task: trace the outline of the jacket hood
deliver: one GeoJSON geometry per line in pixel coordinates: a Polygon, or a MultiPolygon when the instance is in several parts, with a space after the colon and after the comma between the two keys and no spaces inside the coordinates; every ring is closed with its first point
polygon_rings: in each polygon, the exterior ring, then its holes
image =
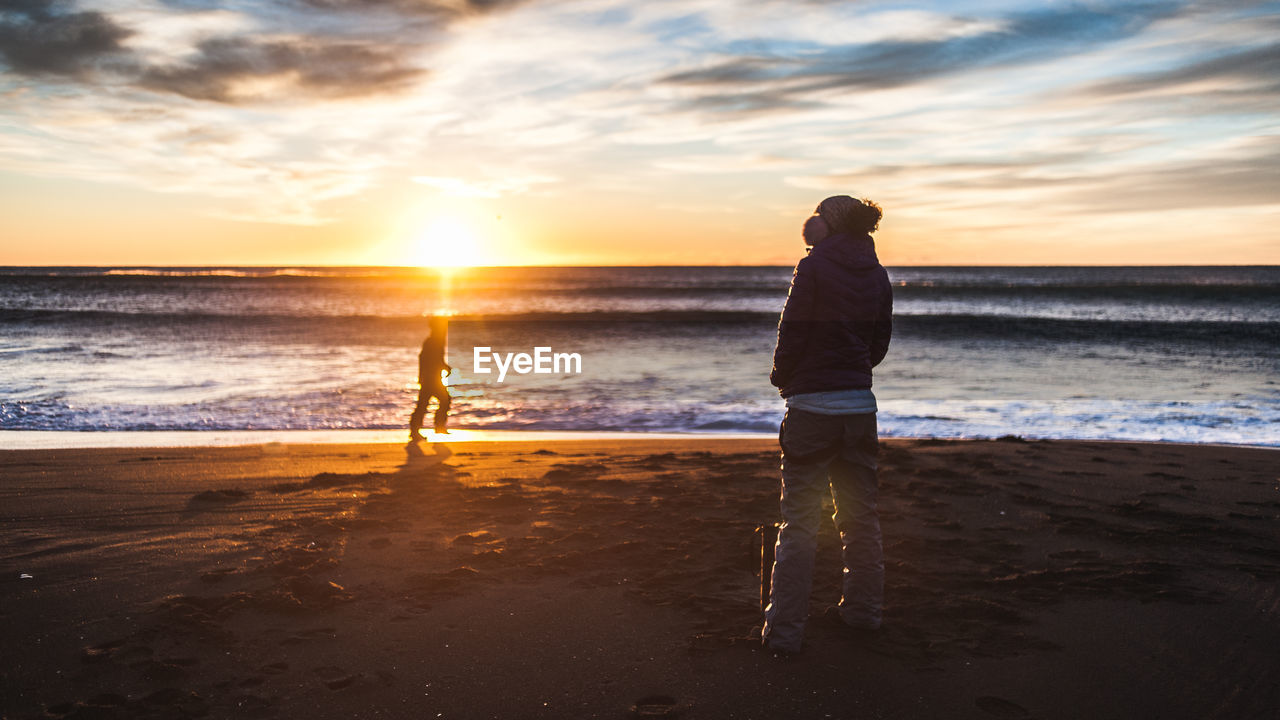
{"type": "Polygon", "coordinates": [[[810,255],[834,262],[842,266],[854,269],[876,267],[879,263],[875,250],[874,241],[870,235],[851,235],[847,233],[835,233],[822,240],[811,249],[810,255]]]}

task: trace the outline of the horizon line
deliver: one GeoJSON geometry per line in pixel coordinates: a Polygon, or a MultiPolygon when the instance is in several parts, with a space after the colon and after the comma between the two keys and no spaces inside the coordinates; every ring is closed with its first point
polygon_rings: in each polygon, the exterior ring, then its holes
{"type": "MultiPolygon", "coordinates": [[[[598,268],[763,268],[790,267],[792,263],[745,263],[741,264],[715,263],[588,264],[584,263],[549,264],[499,264],[442,266],[351,264],[239,264],[229,263],[207,264],[157,265],[124,263],[107,265],[95,264],[71,265],[0,265],[0,270],[17,269],[55,269],[59,268],[78,269],[100,268],[113,269],[332,269],[358,269],[456,271],[475,269],[508,268],[598,268]]],[[[1280,268],[1280,262],[1271,263],[1223,264],[1184,264],[1180,263],[1162,264],[1107,264],[1103,263],[1079,264],[970,264],[882,263],[885,267],[902,268],[1280,268]]]]}

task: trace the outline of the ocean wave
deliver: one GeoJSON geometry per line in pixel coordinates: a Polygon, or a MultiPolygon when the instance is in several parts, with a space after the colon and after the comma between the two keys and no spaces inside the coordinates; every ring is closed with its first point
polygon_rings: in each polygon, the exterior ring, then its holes
{"type": "Polygon", "coordinates": [[[112,269],[101,273],[101,277],[113,277],[117,276],[134,277],[195,278],[204,277],[259,278],[292,277],[361,277],[378,276],[365,274],[355,275],[314,270],[307,270],[295,268],[285,268],[265,271],[259,270],[210,269],[188,270],[136,269],[112,269]]]}
{"type": "MultiPolygon", "coordinates": [[[[421,327],[429,315],[346,315],[262,313],[236,314],[188,312],[157,313],[142,311],[81,310],[0,308],[0,323],[94,322],[176,326],[191,324],[232,323],[248,326],[257,325],[312,323],[318,324],[345,323],[408,323],[421,327]]],[[[624,322],[726,323],[751,322],[768,319],[776,323],[778,312],[660,310],[656,311],[552,312],[524,312],[481,314],[448,314],[449,323],[492,323],[515,324],[527,323],[624,322]]]]}
{"type": "Polygon", "coordinates": [[[0,267],[0,277],[33,278],[222,278],[265,279],[288,277],[311,278],[374,278],[435,276],[436,272],[430,269],[399,267],[176,267],[33,267],[0,267]]]}
{"type": "MultiPolygon", "coordinates": [[[[528,282],[530,288],[661,290],[675,288],[702,288],[729,291],[785,287],[794,266],[598,266],[592,267],[506,266],[442,269],[406,266],[218,266],[196,267],[170,266],[20,266],[0,267],[0,277],[118,279],[222,278],[271,280],[276,278],[359,279],[414,279],[448,277],[464,286],[499,278],[505,287],[512,281],[528,282]]],[[[896,287],[924,290],[963,289],[1058,289],[1088,292],[1135,288],[1163,288],[1183,292],[1215,287],[1239,288],[1252,287],[1274,290],[1280,287],[1280,266],[1101,267],[935,267],[907,266],[887,268],[896,287]]]]}
{"type": "MultiPolygon", "coordinates": [[[[883,407],[877,416],[880,437],[932,437],[990,439],[1013,434],[1030,439],[1113,440],[1229,444],[1280,447],[1280,437],[1272,431],[1278,419],[1273,410],[1268,418],[1225,416],[1206,406],[1190,412],[1170,413],[1161,408],[1130,405],[1109,409],[1086,405],[1063,413],[1062,408],[1029,406],[1019,403],[992,403],[980,416],[949,417],[901,413],[883,407]]],[[[265,407],[251,418],[232,412],[194,417],[181,408],[103,408],[90,412],[66,413],[63,403],[0,403],[0,431],[17,430],[91,432],[339,430],[403,430],[408,407],[399,409],[394,418],[381,420],[319,413],[300,418],[279,408],[274,414],[265,407]]],[[[674,413],[658,411],[607,415],[559,413],[549,417],[545,411],[529,408],[494,419],[464,412],[452,416],[451,427],[474,430],[522,430],[586,432],[777,433],[782,410],[756,413],[732,413],[733,418],[715,417],[718,413],[693,411],[674,413]]]]}
{"type": "MultiPolygon", "coordinates": [[[[790,268],[492,268],[456,275],[448,289],[420,270],[279,268],[141,268],[170,275],[106,274],[140,268],[101,268],[93,277],[0,276],[0,429],[97,430],[402,429],[416,396],[417,348],[426,332],[424,312],[453,308],[450,350],[455,416],[461,428],[775,433],[783,404],[766,379],[790,268]],[[473,368],[472,346],[517,351],[545,345],[583,353],[584,373],[551,377],[532,374],[501,383],[473,368]],[[356,279],[355,272],[387,275],[356,279]]],[[[897,281],[893,347],[876,377],[884,435],[1087,437],[1280,444],[1280,296],[1275,269],[909,269],[890,269],[897,281]]]]}
{"type": "MultiPolygon", "coordinates": [[[[1197,342],[1246,342],[1280,346],[1280,322],[1260,320],[1141,321],[1103,318],[1061,318],[989,314],[898,314],[894,316],[895,335],[948,339],[1008,338],[1026,340],[1049,340],[1101,343],[1142,340],[1197,342]]],[[[320,334],[329,339],[335,331],[358,334],[362,329],[421,332],[424,324],[423,315],[318,315],[119,312],[103,310],[46,310],[0,309],[0,325],[46,330],[54,326],[145,330],[159,327],[174,335],[220,327],[233,329],[238,336],[253,333],[255,329],[320,334]]],[[[462,314],[450,316],[451,326],[462,327],[518,328],[641,325],[696,326],[741,326],[774,327],[779,317],[777,312],[723,311],[535,312],[484,315],[462,314]]]]}

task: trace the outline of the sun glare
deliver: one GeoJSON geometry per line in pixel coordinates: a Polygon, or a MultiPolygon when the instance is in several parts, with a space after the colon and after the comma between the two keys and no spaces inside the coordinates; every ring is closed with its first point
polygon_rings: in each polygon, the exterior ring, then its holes
{"type": "Polygon", "coordinates": [[[483,255],[478,239],[473,231],[464,223],[452,217],[438,217],[419,233],[414,241],[412,264],[422,267],[447,268],[475,266],[483,263],[483,255]]]}

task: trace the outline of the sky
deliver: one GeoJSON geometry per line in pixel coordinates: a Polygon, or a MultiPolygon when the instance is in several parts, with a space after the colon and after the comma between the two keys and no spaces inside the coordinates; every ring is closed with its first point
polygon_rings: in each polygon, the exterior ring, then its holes
{"type": "Polygon", "coordinates": [[[792,264],[801,252],[800,227],[822,198],[839,193],[872,200],[885,209],[876,244],[886,265],[1280,264],[1280,2],[903,2],[727,0],[0,0],[0,265],[792,264]]]}

